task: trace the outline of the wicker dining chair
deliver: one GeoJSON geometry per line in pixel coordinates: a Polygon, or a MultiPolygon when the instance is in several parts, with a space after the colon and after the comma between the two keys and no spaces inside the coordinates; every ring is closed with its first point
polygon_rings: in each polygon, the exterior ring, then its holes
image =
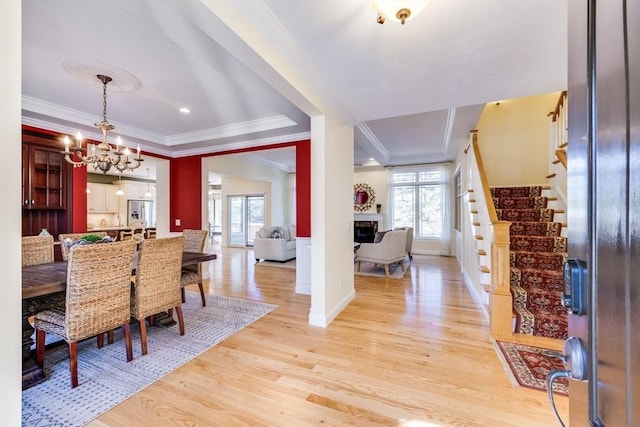
{"type": "Polygon", "coordinates": [[[70,240],[74,242],[80,239],[88,234],[94,234],[103,237],[107,236],[108,232],[86,232],[82,233],[73,233],[59,234],[58,239],[60,243],[62,259],[67,262],[69,256],[70,248],[67,242],[70,240]]]}
{"type": "Polygon", "coordinates": [[[27,266],[51,263],[54,261],[54,243],[53,238],[50,234],[46,236],[28,236],[22,237],[22,267],[27,266]]]}
{"type": "MultiPolygon", "coordinates": [[[[203,286],[202,269],[201,262],[196,265],[186,266],[182,267],[181,284],[181,290],[182,302],[185,303],[185,287],[190,285],[197,284],[199,288],[201,298],[202,306],[206,307],[206,300],[203,286]]],[[[183,232],[185,243],[184,252],[195,252],[202,253],[205,247],[208,231],[206,230],[201,230],[185,229],[183,232]]]]}
{"type": "Polygon", "coordinates": [[[142,352],[143,355],[147,354],[147,341],[146,318],[164,311],[175,309],[178,320],[180,335],[184,335],[184,324],[181,304],[180,285],[180,280],[184,240],[182,236],[154,239],[145,239],[140,244],[135,280],[132,292],[131,303],[131,315],[139,321],[142,352]]]}
{"type": "Polygon", "coordinates": [[[129,323],[130,317],[131,271],[136,242],[117,242],[110,244],[98,244],[79,246],[70,251],[67,272],[66,295],[65,308],[45,310],[36,314],[34,324],[36,331],[36,361],[42,367],[44,363],[45,343],[46,333],[51,333],[61,336],[69,344],[70,371],[72,388],[78,387],[77,356],[77,342],[90,337],[98,336],[98,347],[102,346],[103,333],[121,326],[124,332],[126,355],[126,360],[130,362],[133,358],[131,336],[129,323]]]}

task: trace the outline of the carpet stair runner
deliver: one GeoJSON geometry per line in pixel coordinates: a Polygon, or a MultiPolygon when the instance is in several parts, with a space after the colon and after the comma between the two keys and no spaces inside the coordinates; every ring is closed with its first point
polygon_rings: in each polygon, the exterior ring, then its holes
{"type": "Polygon", "coordinates": [[[495,187],[490,189],[499,220],[512,221],[510,229],[510,261],[511,265],[510,282],[516,325],[515,332],[552,338],[567,339],[568,319],[561,301],[563,280],[562,275],[562,266],[567,256],[567,238],[561,236],[562,223],[554,222],[554,210],[547,207],[549,198],[542,196],[542,186],[530,187],[495,187]]]}

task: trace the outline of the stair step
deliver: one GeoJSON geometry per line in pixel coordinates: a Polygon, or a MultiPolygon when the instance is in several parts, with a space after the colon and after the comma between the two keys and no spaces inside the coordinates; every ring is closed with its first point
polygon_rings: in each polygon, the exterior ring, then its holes
{"type": "Polygon", "coordinates": [[[553,161],[552,160],[552,164],[555,164],[553,165],[558,164],[562,162],[558,159],[557,159],[553,161]]]}
{"type": "Polygon", "coordinates": [[[512,222],[516,221],[523,222],[552,222],[555,210],[546,208],[544,209],[496,209],[496,212],[498,219],[512,222]]]}
{"type": "Polygon", "coordinates": [[[549,175],[548,175],[544,178],[549,179],[556,177],[556,175],[557,174],[553,173],[549,175]]]}
{"type": "Polygon", "coordinates": [[[478,210],[471,210],[470,213],[473,214],[478,214],[478,210]]]}
{"type": "Polygon", "coordinates": [[[484,292],[489,293],[491,292],[491,285],[485,284],[483,285],[482,286],[482,287],[484,291],[484,292]]]}
{"type": "Polygon", "coordinates": [[[490,269],[486,266],[482,266],[481,265],[480,270],[482,273],[488,273],[486,274],[490,273],[490,269]]]}
{"type": "Polygon", "coordinates": [[[566,141],[562,143],[558,146],[558,148],[563,149],[567,147],[568,146],[568,142],[566,141]]]}
{"type": "Polygon", "coordinates": [[[476,249],[477,254],[480,256],[485,256],[487,255],[486,250],[482,249],[476,249]]]}
{"type": "Polygon", "coordinates": [[[474,236],[475,240],[482,240],[485,238],[481,235],[476,235],[474,236]]]}
{"type": "Polygon", "coordinates": [[[481,223],[479,222],[473,222],[472,225],[477,227],[481,225],[481,223]]]}

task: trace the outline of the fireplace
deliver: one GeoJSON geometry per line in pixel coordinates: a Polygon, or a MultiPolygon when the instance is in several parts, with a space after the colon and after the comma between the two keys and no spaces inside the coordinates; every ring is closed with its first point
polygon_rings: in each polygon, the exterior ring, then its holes
{"type": "Polygon", "coordinates": [[[370,243],[374,242],[375,235],[378,230],[378,221],[354,221],[354,242],[363,243],[370,243]]]}

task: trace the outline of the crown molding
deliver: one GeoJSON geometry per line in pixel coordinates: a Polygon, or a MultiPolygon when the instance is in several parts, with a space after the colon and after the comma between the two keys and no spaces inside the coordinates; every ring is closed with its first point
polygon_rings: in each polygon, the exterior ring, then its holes
{"type": "Polygon", "coordinates": [[[238,123],[181,134],[169,136],[165,138],[165,145],[170,146],[184,144],[208,140],[212,140],[265,131],[298,125],[296,122],[283,115],[279,115],[266,118],[238,123]]]}
{"type": "Polygon", "coordinates": [[[368,126],[365,122],[361,122],[356,125],[361,131],[375,150],[379,153],[382,158],[381,164],[385,164],[389,162],[390,156],[388,152],[373,132],[368,126]]]}

